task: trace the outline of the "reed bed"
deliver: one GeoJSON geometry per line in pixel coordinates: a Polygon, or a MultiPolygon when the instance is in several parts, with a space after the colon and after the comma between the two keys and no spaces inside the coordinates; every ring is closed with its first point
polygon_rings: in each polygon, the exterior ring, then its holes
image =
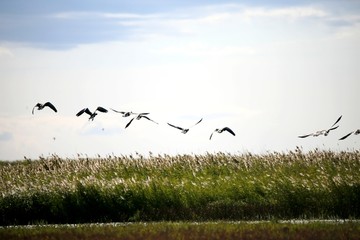
{"type": "Polygon", "coordinates": [[[299,147],[293,151],[258,154],[245,153],[236,155],[224,153],[197,155],[192,154],[171,156],[150,154],[146,157],[139,154],[124,156],[110,156],[90,158],[85,155],[79,155],[73,159],[64,159],[54,155],[33,160],[26,160],[11,162],[0,162],[0,225],[39,223],[70,223],[128,221],[170,221],[241,220],[336,218],[360,218],[360,151],[342,152],[325,151],[316,149],[305,153],[299,147]]]}

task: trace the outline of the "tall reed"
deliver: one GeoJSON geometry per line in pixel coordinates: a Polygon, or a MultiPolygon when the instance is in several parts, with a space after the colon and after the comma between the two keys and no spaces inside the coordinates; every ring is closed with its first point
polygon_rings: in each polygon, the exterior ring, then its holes
{"type": "Polygon", "coordinates": [[[323,151],[317,150],[304,153],[299,147],[293,151],[285,152],[274,152],[260,155],[247,153],[237,155],[222,153],[198,155],[150,155],[146,157],[139,154],[124,156],[109,156],[92,158],[82,155],[72,159],[63,159],[56,155],[30,160],[0,163],[0,225],[35,223],[39,222],[56,223],[74,223],[87,222],[177,220],[214,220],[223,219],[232,220],[255,219],[321,218],[358,218],[360,214],[360,151],[344,152],[323,151]]]}

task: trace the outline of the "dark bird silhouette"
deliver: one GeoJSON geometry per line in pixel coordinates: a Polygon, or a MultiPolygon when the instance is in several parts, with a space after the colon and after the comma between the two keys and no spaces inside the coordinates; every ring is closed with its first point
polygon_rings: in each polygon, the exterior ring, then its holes
{"type": "Polygon", "coordinates": [[[145,115],[150,114],[148,113],[141,113],[139,114],[135,117],[130,120],[126,125],[125,128],[126,128],[132,123],[134,119],[139,120],[143,118],[144,118],[157,124],[159,124],[145,115]]]}
{"type": "Polygon", "coordinates": [[[347,138],[348,137],[353,134],[356,135],[360,134],[360,129],[355,130],[357,131],[353,131],[349,133],[338,140],[343,140],[347,138]]]}
{"type": "Polygon", "coordinates": [[[215,129],[214,132],[212,133],[211,134],[209,140],[211,140],[211,139],[213,135],[213,134],[214,133],[216,132],[221,133],[225,131],[226,131],[233,135],[234,137],[235,135],[235,134],[230,128],[226,127],[225,127],[221,129],[215,129]]]}
{"type": "Polygon", "coordinates": [[[135,113],[131,111],[130,112],[120,111],[116,110],[111,108],[111,110],[117,113],[123,114],[121,115],[124,117],[128,117],[132,115],[146,115],[150,113],[135,113]]]}
{"type": "Polygon", "coordinates": [[[84,113],[86,113],[90,116],[89,119],[93,121],[95,117],[98,114],[95,112],[99,111],[100,112],[107,113],[108,111],[108,110],[104,108],[99,106],[93,113],[87,108],[85,108],[79,111],[76,115],[78,117],[84,113]]]}
{"type": "Polygon", "coordinates": [[[330,131],[337,129],[339,126],[339,125],[335,127],[334,126],[341,120],[342,116],[340,116],[332,126],[328,129],[318,131],[314,133],[311,133],[306,135],[298,136],[300,138],[305,138],[311,136],[316,137],[322,135],[326,136],[328,135],[330,131]]]}
{"type": "Polygon", "coordinates": [[[201,118],[199,121],[192,126],[188,128],[184,128],[173,125],[169,123],[166,123],[170,126],[176,128],[180,130],[181,130],[182,133],[185,134],[189,131],[190,128],[200,123],[203,119],[201,118]]]}
{"type": "Polygon", "coordinates": [[[44,104],[38,103],[34,106],[32,110],[32,114],[34,114],[34,109],[37,108],[37,110],[41,110],[45,107],[49,107],[50,108],[55,112],[57,112],[57,110],[53,104],[49,102],[47,102],[44,104]]]}

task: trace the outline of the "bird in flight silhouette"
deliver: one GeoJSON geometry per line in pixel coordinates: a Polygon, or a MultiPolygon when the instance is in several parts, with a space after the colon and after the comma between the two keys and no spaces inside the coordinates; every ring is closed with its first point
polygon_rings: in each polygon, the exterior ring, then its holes
{"type": "Polygon", "coordinates": [[[214,131],[210,136],[209,140],[211,140],[211,139],[213,135],[213,133],[215,133],[215,132],[220,133],[224,132],[225,131],[226,131],[233,135],[234,137],[235,135],[235,134],[230,128],[226,127],[225,127],[221,129],[215,129],[214,131]]]}
{"type": "Polygon", "coordinates": [[[99,106],[94,112],[92,112],[87,108],[85,108],[79,111],[76,115],[78,117],[84,113],[86,113],[90,116],[89,119],[93,121],[97,114],[96,112],[98,111],[101,112],[105,113],[109,111],[108,110],[104,108],[99,106]]]}
{"type": "Polygon", "coordinates": [[[124,117],[128,117],[132,115],[147,115],[150,113],[135,113],[131,111],[129,112],[123,111],[119,111],[111,108],[111,110],[117,113],[123,114],[121,115],[124,117]]]}
{"type": "Polygon", "coordinates": [[[306,134],[307,135],[297,136],[300,138],[305,138],[311,136],[316,137],[322,135],[326,136],[328,135],[330,131],[337,129],[339,126],[340,125],[336,126],[335,125],[341,120],[342,116],[340,116],[332,126],[328,129],[318,131],[314,133],[306,134]]]}
{"type": "Polygon", "coordinates": [[[166,123],[170,126],[176,128],[180,130],[181,130],[182,133],[185,134],[188,132],[191,127],[193,127],[201,122],[203,120],[202,117],[199,121],[192,126],[188,128],[184,128],[173,125],[169,123],[166,123]]]}
{"type": "Polygon", "coordinates": [[[143,118],[144,118],[157,124],[159,124],[145,115],[149,114],[150,113],[141,113],[139,114],[135,117],[130,120],[126,125],[125,128],[130,127],[128,126],[132,123],[134,119],[139,120],[143,118]]]}
{"type": "Polygon", "coordinates": [[[41,110],[46,107],[52,108],[51,109],[55,112],[57,112],[57,110],[53,104],[49,102],[47,102],[43,104],[39,103],[38,103],[33,107],[32,112],[33,115],[34,113],[34,109],[37,108],[37,110],[41,110]]]}

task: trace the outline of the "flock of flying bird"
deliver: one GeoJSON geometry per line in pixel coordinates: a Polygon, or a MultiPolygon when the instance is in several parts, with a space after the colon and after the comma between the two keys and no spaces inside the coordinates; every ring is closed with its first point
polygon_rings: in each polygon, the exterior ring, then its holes
{"type": "MultiPolygon", "coordinates": [[[[135,116],[126,124],[125,128],[128,128],[131,123],[135,120],[139,120],[143,118],[153,122],[153,123],[158,124],[157,122],[151,119],[147,116],[150,113],[139,113],[119,111],[111,108],[112,111],[122,114],[123,117],[126,117],[135,116]]],[[[85,108],[79,111],[76,115],[78,117],[85,113],[89,115],[89,121],[94,119],[98,114],[97,112],[107,113],[109,111],[108,110],[100,106],[98,106],[93,113],[88,109],[90,108],[85,108]]],[[[34,114],[35,107],[37,110],[41,110],[45,108],[45,107],[49,107],[51,109],[55,112],[57,112],[57,110],[53,104],[49,102],[43,103],[45,104],[38,103],[34,106],[32,110],[32,114],[34,114]]],[[[200,123],[203,119],[202,118],[196,123],[188,128],[184,128],[168,123],[167,124],[172,127],[181,130],[182,133],[185,134],[189,131],[190,128],[200,123]]],[[[226,131],[235,136],[235,134],[233,130],[232,130],[228,127],[224,127],[219,129],[215,129],[211,134],[209,139],[211,140],[212,137],[214,132],[221,133],[225,131],[226,131]]]]}
{"type": "MultiPolygon", "coordinates": [[[[158,124],[158,123],[146,116],[150,113],[141,113],[127,112],[110,109],[115,112],[122,114],[123,117],[129,117],[135,115],[126,125],[125,128],[129,127],[133,120],[139,120],[143,118],[158,124]]],[[[341,120],[342,116],[340,116],[330,128],[314,132],[309,134],[298,136],[300,138],[306,138],[310,136],[317,137],[322,135],[326,136],[332,131],[338,128],[340,125],[334,126],[341,120]]],[[[97,112],[107,113],[108,110],[100,106],[92,113],[87,107],[81,110],[75,115],[78,117],[85,113],[89,115],[89,120],[93,120],[98,115],[97,112]]],[[[42,110],[43,108],[48,107],[57,113],[57,110],[53,104],[49,102],[43,104],[37,103],[32,110],[32,114],[34,114],[34,109],[42,110]]],[[[221,133],[226,131],[235,136],[235,132],[228,127],[224,127],[219,129],[215,129],[211,134],[209,140],[211,140],[214,132],[221,133]]],[[[196,123],[188,128],[184,128],[168,123],[167,124],[172,127],[181,130],[182,133],[185,134],[189,131],[190,128],[200,123],[203,119],[202,118],[196,123]]],[[[351,132],[340,138],[339,140],[343,140],[347,138],[352,134],[356,135],[360,134],[360,129],[351,132]]]]}

